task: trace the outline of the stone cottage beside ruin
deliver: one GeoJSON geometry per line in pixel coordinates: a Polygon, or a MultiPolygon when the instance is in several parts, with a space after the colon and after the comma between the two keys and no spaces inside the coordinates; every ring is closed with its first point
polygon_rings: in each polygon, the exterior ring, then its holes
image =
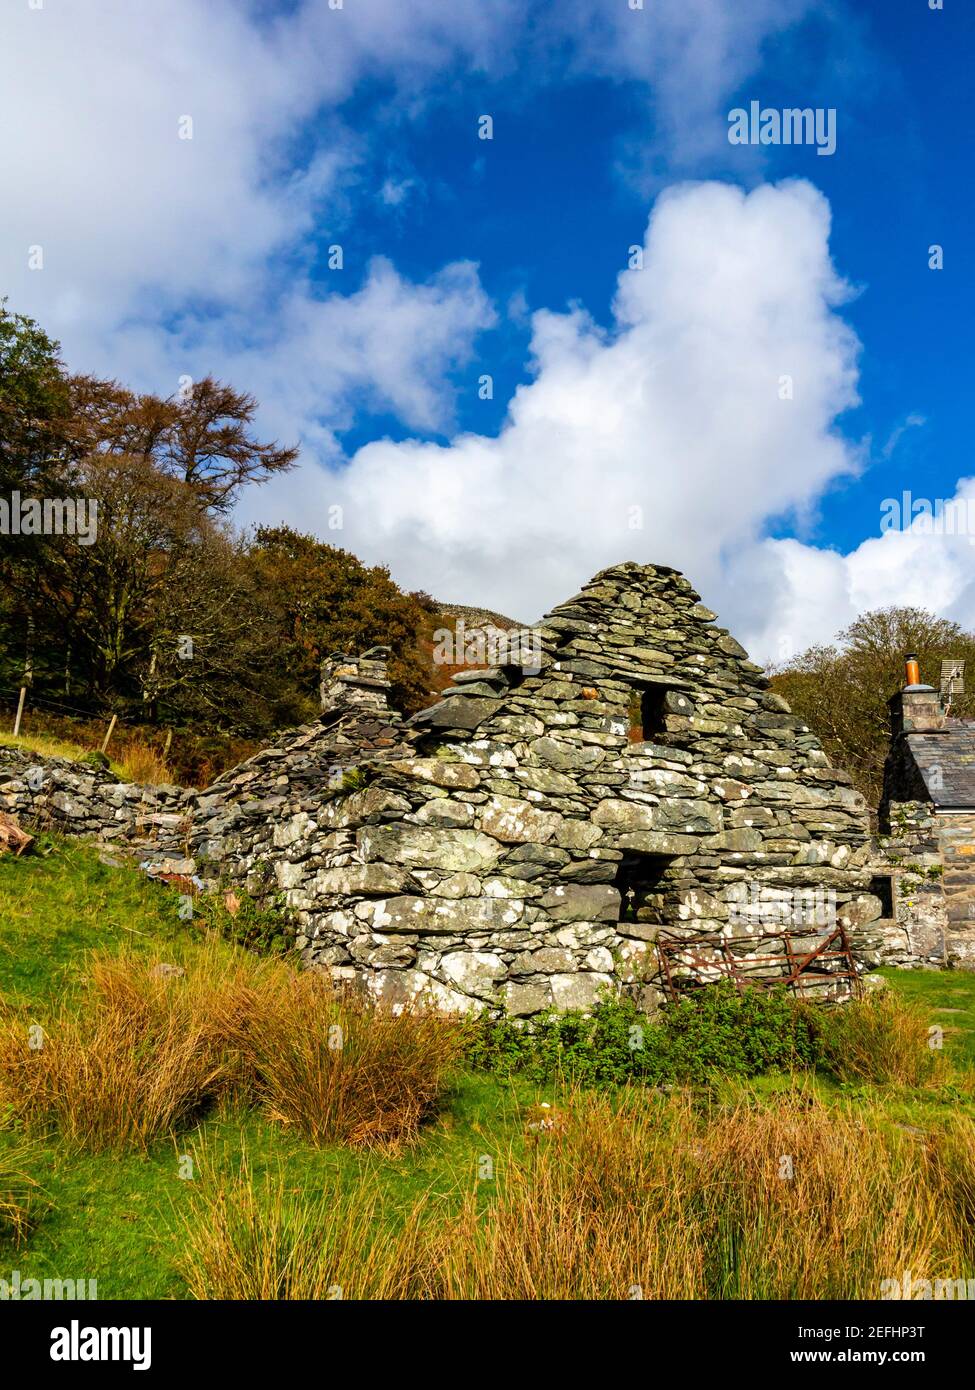
{"type": "Polygon", "coordinates": [[[392,1003],[424,998],[454,1010],[503,1003],[513,1015],[528,1016],[548,1007],[590,1007],[604,989],[628,989],[648,1007],[659,999],[665,975],[713,978],[731,954],[745,976],[798,973],[801,988],[842,994],[844,960],[822,949],[840,926],[856,941],[880,918],[865,802],[811,734],[679,572],[626,562],[603,571],[516,642],[490,670],[460,671],[442,700],[407,721],[389,707],[384,648],[324,663],[321,719],[284,737],[200,793],[114,787],[109,773],[85,773],[84,789],[65,787],[63,774],[31,787],[24,767],[0,766],[0,802],[33,818],[56,809],[58,821],[133,845],[148,868],[195,877],[208,888],[235,882],[253,893],[283,893],[297,921],[298,945],[309,962],[392,1003]]]}
{"type": "Polygon", "coordinates": [[[883,867],[887,874],[885,911],[882,938],[882,958],[890,963],[975,969],[975,722],[952,717],[947,699],[934,687],[921,683],[916,657],[908,654],[906,685],[890,699],[891,743],[885,766],[883,796],[879,813],[883,867]]]}

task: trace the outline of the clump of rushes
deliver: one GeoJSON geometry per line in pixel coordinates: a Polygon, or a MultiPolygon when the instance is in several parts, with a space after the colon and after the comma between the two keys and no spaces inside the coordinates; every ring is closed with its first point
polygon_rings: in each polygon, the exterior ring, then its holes
{"type": "Polygon", "coordinates": [[[945,1080],[949,1069],[940,1042],[938,1030],[930,1026],[923,1012],[916,1006],[887,989],[837,1008],[818,1011],[815,1017],[819,1049],[824,1066],[840,1080],[917,1087],[939,1085],[945,1080]]]}
{"type": "Polygon", "coordinates": [[[417,1293],[413,1273],[418,1266],[417,1239],[419,1208],[411,1215],[404,1228],[395,1231],[384,1221],[380,1196],[374,1189],[361,1184],[348,1193],[311,1193],[289,1186],[284,1175],[271,1173],[256,1182],[245,1157],[237,1174],[209,1182],[204,1178],[182,1223],[183,1237],[178,1265],[191,1295],[197,1299],[254,1300],[405,1299],[417,1293]]]}
{"type": "Polygon", "coordinates": [[[132,952],[91,957],[81,998],[61,1006],[52,1018],[30,1028],[12,1010],[0,1016],[0,1101],[30,1129],[42,1133],[56,1131],[66,1142],[90,1150],[146,1148],[159,1139],[193,1123],[219,1102],[261,1105],[277,1123],[292,1126],[314,1142],[391,1145],[411,1140],[445,1087],[460,1050],[457,1027],[434,1013],[390,1012],[356,999],[337,1000],[323,976],[297,971],[282,960],[264,960],[214,939],[183,953],[184,965],[160,964],[132,952]]]}
{"type": "Polygon", "coordinates": [[[245,1167],[237,1177],[201,1185],[184,1220],[187,1245],[179,1263],[190,1292],[198,1298],[363,1298],[496,1300],[747,1299],[877,1299],[909,1269],[917,1278],[956,1280],[975,1276],[975,1149],[971,1121],[953,1121],[938,1133],[918,1138],[883,1121],[821,1105],[811,1091],[799,1088],[769,1101],[744,1100],[703,1110],[689,1093],[578,1094],[560,1105],[560,1122],[547,1129],[526,1121],[525,1133],[494,1153],[493,1181],[473,1183],[464,1194],[424,1194],[399,1223],[391,1218],[375,1181],[360,1173],[353,1188],[313,1194],[273,1177],[255,1183],[245,1167]]]}
{"type": "Polygon", "coordinates": [[[119,769],[125,780],[141,783],[158,784],[171,784],[174,780],[174,774],[161,751],[149,743],[133,739],[125,744],[118,760],[119,769]]]}
{"type": "Polygon", "coordinates": [[[458,1023],[433,1012],[383,1009],[362,999],[336,999],[328,981],[318,973],[281,970],[265,972],[255,984],[253,1001],[234,1019],[226,1019],[226,1034],[240,1055],[243,1072],[251,1079],[255,1098],[273,1120],[296,1130],[315,1144],[337,1142],[355,1145],[389,1147],[412,1141],[448,1086],[462,1054],[458,1023]]]}
{"type": "Polygon", "coordinates": [[[568,1128],[538,1137],[527,1157],[513,1152],[499,1163],[498,1196],[485,1209],[483,1193],[472,1191],[446,1229],[428,1236],[436,1256],[425,1264],[429,1297],[479,1299],[624,1299],[629,1297],[719,1299],[879,1298],[884,1279],[899,1279],[907,1269],[930,1279],[972,1277],[975,1267],[971,1222],[975,1160],[971,1122],[959,1122],[924,1140],[817,1103],[812,1093],[799,1090],[773,1103],[736,1105],[701,1115],[684,1096],[626,1098],[621,1105],[591,1094],[576,1102],[568,1128]]]}
{"type": "MultiPolygon", "coordinates": [[[[67,1144],[91,1150],[143,1148],[197,1117],[227,1084],[232,1072],[231,1059],[206,1000],[199,971],[182,975],[178,969],[157,967],[150,959],[125,952],[115,956],[94,955],[89,961],[85,985],[78,1000],[62,1005],[51,1018],[26,1028],[21,1018],[8,1016],[0,1020],[0,1098],[28,1128],[41,1133],[56,1131],[67,1144]]],[[[225,966],[213,983],[215,992],[233,990],[235,973],[225,966]]],[[[216,965],[216,953],[205,951],[207,965],[216,965]]]]}

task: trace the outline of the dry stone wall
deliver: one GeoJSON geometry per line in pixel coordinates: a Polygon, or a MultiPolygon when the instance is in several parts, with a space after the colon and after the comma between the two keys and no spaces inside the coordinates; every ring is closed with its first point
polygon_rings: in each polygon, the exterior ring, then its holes
{"type": "Polygon", "coordinates": [[[85,763],[57,757],[41,757],[18,748],[1,747],[0,752],[0,808],[28,825],[69,835],[89,836],[131,848],[144,844],[152,849],[160,840],[178,846],[192,810],[192,793],[175,786],[123,783],[96,761],[85,763]]]}

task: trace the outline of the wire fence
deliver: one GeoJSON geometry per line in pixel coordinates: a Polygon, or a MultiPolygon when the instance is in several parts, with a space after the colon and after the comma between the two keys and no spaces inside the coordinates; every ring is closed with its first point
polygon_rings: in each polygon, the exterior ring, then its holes
{"type": "MultiPolygon", "coordinates": [[[[39,706],[56,712],[63,711],[91,721],[95,721],[102,717],[91,709],[83,709],[34,693],[30,687],[24,687],[27,692],[27,700],[24,707],[39,706]]],[[[14,706],[19,702],[20,687],[5,690],[0,688],[0,703],[5,704],[9,703],[14,706]]]]}
{"type": "Polygon", "coordinates": [[[255,752],[260,745],[258,740],[229,733],[190,730],[173,726],[128,722],[121,713],[109,710],[85,709],[46,693],[38,695],[32,687],[0,687],[0,734],[7,736],[17,731],[21,738],[76,745],[104,752],[119,761],[130,760],[134,753],[141,761],[153,754],[166,766],[157,766],[155,780],[163,780],[164,771],[183,784],[201,786],[255,752]],[[25,702],[20,707],[22,688],[25,702]]]}

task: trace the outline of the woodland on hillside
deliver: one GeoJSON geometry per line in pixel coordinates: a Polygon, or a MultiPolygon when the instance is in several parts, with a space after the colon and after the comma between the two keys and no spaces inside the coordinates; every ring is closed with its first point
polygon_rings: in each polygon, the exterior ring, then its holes
{"type": "Polygon", "coordinates": [[[396,696],[405,709],[422,706],[428,696],[429,670],[423,651],[437,611],[427,595],[403,593],[384,567],[367,567],[346,551],[284,526],[263,526],[243,535],[227,519],[240,494],[295,466],[298,449],[260,440],[253,427],[258,403],[247,393],[208,377],[168,397],[137,393],[118,383],[70,373],[58,346],[34,320],[9,310],[0,302],[0,495],[97,501],[97,541],[91,545],[72,535],[5,535],[0,550],[0,700],[8,702],[22,685],[49,707],[102,718],[112,711],[128,724],[185,726],[253,737],[312,716],[317,708],[318,665],[323,655],[385,643],[393,648],[391,671],[396,696]]]}

